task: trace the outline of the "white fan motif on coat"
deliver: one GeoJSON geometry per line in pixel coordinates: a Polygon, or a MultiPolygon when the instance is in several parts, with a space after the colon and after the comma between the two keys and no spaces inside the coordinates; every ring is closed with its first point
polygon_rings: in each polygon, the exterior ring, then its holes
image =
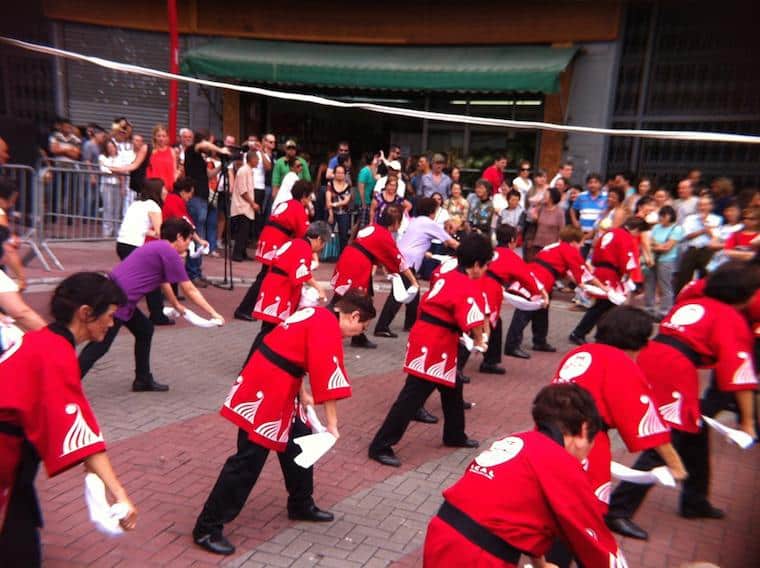
{"type": "Polygon", "coordinates": [[[287,208],[287,202],[280,202],[271,214],[271,216],[276,216],[282,214],[287,208]]]}
{"type": "Polygon", "coordinates": [[[598,487],[594,492],[595,496],[601,501],[609,505],[610,499],[612,485],[611,482],[606,482],[598,487]]]}
{"type": "Polygon", "coordinates": [[[427,347],[423,346],[421,349],[421,355],[411,360],[406,366],[409,369],[417,372],[424,373],[425,371],[425,364],[428,351],[427,347]]]}
{"type": "Polygon", "coordinates": [[[681,394],[675,390],[672,394],[673,401],[659,407],[659,410],[665,420],[673,424],[682,425],[681,416],[681,409],[682,405],[681,394]]]}
{"type": "Polygon", "coordinates": [[[486,318],[475,301],[473,297],[468,297],[467,301],[471,306],[468,312],[466,320],[467,325],[471,325],[475,323],[480,322],[486,318]]]}
{"type": "Polygon", "coordinates": [[[278,317],[282,320],[284,320],[288,319],[291,314],[291,303],[292,302],[288,301],[284,310],[280,313],[278,317]]]}
{"type": "Polygon", "coordinates": [[[349,290],[351,289],[352,279],[348,279],[346,283],[338,286],[334,288],[335,293],[341,296],[345,295],[348,291],[349,290]]]}
{"type": "Polygon", "coordinates": [[[447,361],[448,357],[447,353],[442,353],[442,360],[437,363],[432,365],[427,369],[426,374],[433,377],[440,378],[444,378],[445,368],[447,361]]]}
{"type": "Polygon", "coordinates": [[[447,382],[453,384],[455,384],[456,380],[456,362],[449,370],[444,373],[443,379],[447,382]]]}
{"type": "Polygon", "coordinates": [[[280,420],[276,420],[260,424],[255,430],[255,432],[263,437],[268,439],[274,442],[278,442],[279,433],[280,429],[280,420]]]}
{"type": "Polygon", "coordinates": [[[280,256],[286,252],[292,245],[292,241],[288,241],[281,246],[281,247],[276,250],[276,256],[280,256]]]}
{"type": "Polygon", "coordinates": [[[288,325],[301,322],[306,320],[313,316],[315,312],[315,308],[309,307],[297,311],[292,315],[286,319],[284,323],[288,325]]]}
{"type": "Polygon", "coordinates": [[[435,282],[432,288],[429,292],[427,298],[429,300],[436,296],[442,289],[447,281],[440,279],[435,282]]]}
{"type": "Polygon", "coordinates": [[[286,444],[288,442],[290,433],[290,428],[289,426],[293,423],[293,419],[295,415],[295,407],[289,419],[286,423],[286,426],[282,430],[279,435],[278,442],[286,444]]]}
{"type": "Polygon", "coordinates": [[[601,248],[603,249],[607,247],[612,241],[614,239],[614,235],[612,232],[609,232],[605,233],[601,240],[601,248]]]}
{"type": "Polygon", "coordinates": [[[368,237],[369,236],[373,234],[375,230],[374,226],[370,225],[362,229],[357,233],[357,237],[362,238],[368,237]]]}
{"type": "Polygon", "coordinates": [[[276,295],[275,302],[263,309],[263,313],[266,315],[277,317],[279,309],[280,297],[276,295]]]}
{"type": "Polygon", "coordinates": [[[744,361],[735,372],[732,378],[732,384],[754,384],[758,382],[752,366],[750,356],[745,352],[739,352],[737,355],[738,358],[744,360],[744,361]]]}
{"type": "Polygon", "coordinates": [[[262,257],[267,260],[273,260],[275,257],[277,253],[277,249],[276,248],[272,248],[271,250],[263,254],[262,257]]]}
{"type": "Polygon", "coordinates": [[[224,402],[224,406],[231,408],[230,404],[233,398],[240,386],[243,381],[243,376],[238,376],[235,382],[231,388],[229,393],[224,402]]]}
{"type": "Polygon", "coordinates": [[[333,356],[333,361],[335,365],[335,369],[331,375],[328,381],[328,390],[343,388],[349,387],[350,385],[339,365],[337,356],[333,356]]]}
{"type": "Polygon", "coordinates": [[[637,265],[636,260],[631,252],[628,252],[628,259],[626,265],[626,270],[631,270],[635,269],[637,265]]]}
{"type": "Polygon", "coordinates": [[[105,441],[102,434],[96,434],[87,423],[82,414],[80,408],[77,404],[71,403],[66,405],[65,412],[70,415],[74,414],[76,415],[73,423],[63,440],[61,457],[68,455],[88,446],[105,441]]]}
{"type": "Polygon", "coordinates": [[[640,402],[647,405],[647,409],[638,426],[638,437],[645,437],[666,432],[669,431],[667,427],[662,421],[653,402],[645,395],[640,396],[640,402]]]}
{"type": "Polygon", "coordinates": [[[439,273],[444,274],[448,273],[456,269],[458,265],[458,261],[456,258],[452,258],[447,260],[440,265],[439,273]]]}
{"type": "Polygon", "coordinates": [[[254,423],[255,416],[263,400],[264,396],[262,391],[256,392],[257,399],[256,401],[243,403],[237,405],[231,410],[252,424],[254,423]]]}
{"type": "Polygon", "coordinates": [[[257,312],[261,313],[263,309],[263,305],[264,293],[261,293],[254,307],[254,313],[257,312]]]}
{"type": "Polygon", "coordinates": [[[301,258],[301,263],[298,267],[296,271],[296,278],[299,279],[307,277],[309,274],[309,266],[306,265],[304,260],[302,259],[301,258]]]}

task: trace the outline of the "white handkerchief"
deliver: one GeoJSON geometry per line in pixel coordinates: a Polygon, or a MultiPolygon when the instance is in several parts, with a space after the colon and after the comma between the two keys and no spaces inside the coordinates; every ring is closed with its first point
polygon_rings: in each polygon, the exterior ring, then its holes
{"type": "Polygon", "coordinates": [[[404,288],[403,280],[399,274],[391,274],[387,277],[391,280],[393,295],[395,300],[400,303],[406,304],[412,301],[417,294],[418,290],[418,286],[411,286],[407,289],[404,288]]]}
{"type": "Polygon", "coordinates": [[[216,319],[205,319],[201,317],[189,309],[185,309],[184,317],[187,321],[193,325],[203,328],[211,328],[223,325],[221,321],[216,319]]]}
{"type": "Polygon", "coordinates": [[[318,260],[314,259],[313,258],[310,265],[310,269],[312,272],[318,268],[320,263],[319,262],[318,260]]]}
{"type": "Polygon", "coordinates": [[[95,524],[97,530],[109,535],[118,535],[124,532],[119,523],[119,521],[127,516],[128,512],[127,506],[122,503],[117,503],[113,505],[109,505],[106,496],[105,486],[101,479],[94,473],[88,473],[85,477],[85,486],[84,495],[91,521],[95,524]]]}
{"type": "Polygon", "coordinates": [[[0,322],[0,354],[13,348],[18,349],[18,345],[23,338],[24,332],[14,324],[12,318],[8,318],[5,320],[0,322]]]}
{"type": "Polygon", "coordinates": [[[301,447],[302,451],[294,460],[296,464],[304,468],[309,468],[318,460],[332,448],[336,441],[335,436],[328,432],[319,432],[314,434],[299,437],[294,439],[294,442],[301,447]]]}
{"type": "Polygon", "coordinates": [[[626,294],[614,290],[610,290],[607,295],[610,302],[616,305],[620,305],[624,304],[627,298],[626,294]]]}
{"type": "Polygon", "coordinates": [[[642,471],[633,469],[613,461],[611,464],[611,475],[622,481],[626,481],[637,484],[659,484],[668,487],[676,487],[676,482],[668,468],[664,466],[658,467],[648,471],[642,471]]]}
{"type": "Polygon", "coordinates": [[[320,301],[319,292],[313,286],[303,285],[300,299],[299,304],[299,308],[314,307],[319,306],[320,301]]]}
{"type": "Polygon", "coordinates": [[[744,431],[728,427],[718,421],[703,415],[702,417],[705,422],[719,433],[724,436],[730,441],[743,449],[747,449],[753,445],[754,441],[752,437],[744,431]]]}
{"type": "Polygon", "coordinates": [[[180,315],[178,311],[174,308],[170,306],[165,306],[163,309],[163,313],[165,317],[174,319],[176,318],[180,315]]]}
{"type": "Polygon", "coordinates": [[[327,431],[326,427],[322,424],[316,412],[315,408],[311,405],[308,405],[305,407],[307,416],[313,432],[318,433],[327,431]]]}
{"type": "Polygon", "coordinates": [[[541,299],[533,300],[535,299],[528,299],[518,294],[505,291],[503,294],[504,300],[516,308],[525,311],[535,311],[541,309],[543,306],[543,300],[541,299]]]}
{"type": "Polygon", "coordinates": [[[209,245],[205,245],[202,247],[198,247],[194,241],[192,241],[189,246],[188,251],[188,255],[192,258],[198,258],[203,255],[207,255],[210,253],[210,249],[209,245]]]}

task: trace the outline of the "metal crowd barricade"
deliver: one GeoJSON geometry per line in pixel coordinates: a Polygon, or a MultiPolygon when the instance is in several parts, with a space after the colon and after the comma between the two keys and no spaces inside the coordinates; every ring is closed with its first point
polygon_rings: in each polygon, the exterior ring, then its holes
{"type": "Polygon", "coordinates": [[[0,175],[12,181],[19,190],[17,201],[12,211],[8,212],[12,232],[17,235],[22,245],[28,246],[30,250],[23,257],[24,264],[28,264],[33,258],[37,258],[47,271],[51,270],[50,266],[42,251],[44,249],[59,269],[63,268],[48,247],[41,242],[42,235],[40,231],[41,215],[39,195],[39,182],[37,173],[32,167],[18,164],[5,164],[0,166],[0,175]]]}

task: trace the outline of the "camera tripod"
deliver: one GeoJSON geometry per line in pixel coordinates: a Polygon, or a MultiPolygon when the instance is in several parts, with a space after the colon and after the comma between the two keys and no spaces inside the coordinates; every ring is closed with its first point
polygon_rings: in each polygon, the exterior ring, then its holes
{"type": "MultiPolygon", "coordinates": [[[[233,162],[222,155],[221,158],[221,166],[219,183],[217,189],[217,216],[219,213],[219,198],[221,194],[225,195],[224,204],[224,208],[225,222],[223,255],[224,269],[224,279],[219,283],[212,283],[212,285],[218,288],[232,291],[234,288],[232,269],[232,258],[231,249],[232,245],[231,232],[231,194],[229,182],[229,167],[233,162]]],[[[216,238],[216,235],[212,235],[211,238],[216,238]]]]}

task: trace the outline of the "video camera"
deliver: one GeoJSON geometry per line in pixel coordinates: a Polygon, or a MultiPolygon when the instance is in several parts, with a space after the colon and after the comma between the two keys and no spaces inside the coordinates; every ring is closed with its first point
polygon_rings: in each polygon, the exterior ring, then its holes
{"type": "Polygon", "coordinates": [[[250,146],[247,142],[239,146],[225,145],[219,141],[215,144],[220,148],[227,148],[231,154],[227,155],[223,154],[218,154],[219,159],[221,160],[222,164],[226,165],[235,161],[245,161],[245,154],[250,150],[250,146]]]}

